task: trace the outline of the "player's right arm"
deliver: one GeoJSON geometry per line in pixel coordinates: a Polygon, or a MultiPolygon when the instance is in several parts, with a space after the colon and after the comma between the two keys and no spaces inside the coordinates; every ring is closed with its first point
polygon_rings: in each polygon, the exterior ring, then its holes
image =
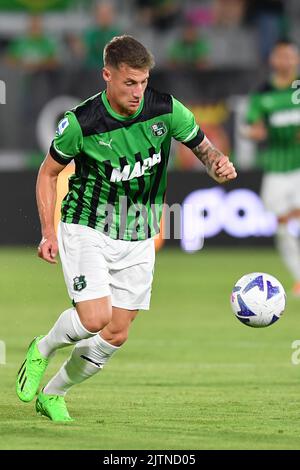
{"type": "Polygon", "coordinates": [[[63,170],[66,165],[63,165],[56,162],[49,153],[48,153],[40,168],[38,175],[36,189],[36,194],[38,210],[41,224],[42,239],[38,248],[38,256],[48,262],[54,264],[58,262],[55,259],[58,253],[58,246],[54,223],[54,216],[56,200],[56,186],[59,173],[63,170]]]}
{"type": "Polygon", "coordinates": [[[240,130],[242,137],[253,140],[257,142],[261,142],[267,139],[267,129],[265,124],[264,115],[264,111],[262,105],[261,95],[259,93],[255,93],[250,97],[249,104],[246,117],[246,124],[243,125],[240,130]]]}
{"type": "Polygon", "coordinates": [[[74,113],[66,113],[65,118],[59,123],[56,136],[51,145],[50,150],[40,168],[38,175],[36,189],[36,194],[38,209],[41,225],[42,239],[38,248],[38,256],[44,260],[52,264],[56,263],[56,257],[58,253],[58,245],[54,222],[54,218],[56,202],[57,180],[59,174],[74,157],[79,154],[82,148],[82,132],[74,113]]]}

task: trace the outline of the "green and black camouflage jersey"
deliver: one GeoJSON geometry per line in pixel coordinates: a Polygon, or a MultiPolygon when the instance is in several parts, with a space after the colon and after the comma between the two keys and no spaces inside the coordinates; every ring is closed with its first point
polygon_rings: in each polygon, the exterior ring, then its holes
{"type": "Polygon", "coordinates": [[[104,91],[90,98],[65,115],[64,119],[59,123],[56,136],[51,145],[50,154],[59,164],[68,164],[73,158],[75,162],[75,174],[69,179],[69,190],[62,204],[62,221],[68,223],[82,224],[101,231],[114,239],[131,240],[142,240],[155,236],[159,231],[167,181],[167,168],[172,136],[192,149],[204,139],[204,134],[196,123],[193,114],[182,104],[170,95],[158,92],[148,87],[145,92],[144,97],[136,113],[127,118],[116,113],[111,107],[104,91]]]}
{"type": "Polygon", "coordinates": [[[300,104],[293,103],[293,95],[296,91],[291,85],[287,88],[280,89],[275,87],[272,83],[267,83],[256,93],[251,96],[247,117],[247,122],[250,124],[260,121],[264,122],[267,128],[268,134],[268,139],[266,143],[266,147],[260,154],[261,159],[260,164],[265,171],[270,172],[285,172],[300,169],[300,104]]]}

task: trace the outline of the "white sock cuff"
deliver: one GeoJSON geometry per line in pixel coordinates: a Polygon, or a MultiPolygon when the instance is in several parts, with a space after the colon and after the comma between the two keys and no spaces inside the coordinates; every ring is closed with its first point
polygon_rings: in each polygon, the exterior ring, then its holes
{"type": "Polygon", "coordinates": [[[109,343],[105,340],[98,334],[97,335],[94,339],[96,345],[100,346],[103,351],[104,352],[109,355],[113,354],[116,351],[121,347],[119,346],[115,346],[109,343]]]}

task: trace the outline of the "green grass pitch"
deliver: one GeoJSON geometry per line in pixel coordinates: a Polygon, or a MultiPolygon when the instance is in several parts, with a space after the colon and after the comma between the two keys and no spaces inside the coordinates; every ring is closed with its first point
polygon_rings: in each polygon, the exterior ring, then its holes
{"type": "MultiPolygon", "coordinates": [[[[27,347],[33,336],[47,332],[60,312],[70,306],[59,266],[50,266],[37,258],[33,249],[0,249],[1,269],[0,274],[1,296],[0,301],[1,329],[0,339],[6,343],[6,365],[0,365],[0,417],[1,449],[228,449],[300,449],[300,367],[292,364],[292,342],[300,338],[300,300],[288,296],[287,311],[280,321],[266,329],[251,329],[238,322],[231,313],[229,295],[234,282],[246,272],[265,271],[278,277],[289,292],[291,280],[274,250],[214,250],[206,248],[193,256],[174,250],[164,250],[158,254],[157,259],[151,311],[141,313],[133,325],[128,343],[112,358],[108,366],[94,378],[72,389],[67,398],[70,413],[77,421],[73,424],[56,424],[35,415],[34,403],[21,403],[15,393],[15,376],[27,347]]],[[[47,372],[48,379],[56,370],[70,351],[65,349],[58,352],[47,372]]]]}

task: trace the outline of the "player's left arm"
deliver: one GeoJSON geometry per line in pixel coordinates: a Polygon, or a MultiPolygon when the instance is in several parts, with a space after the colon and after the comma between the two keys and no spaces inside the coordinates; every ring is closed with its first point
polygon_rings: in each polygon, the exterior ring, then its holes
{"type": "Polygon", "coordinates": [[[173,105],[171,127],[172,136],[192,150],[196,156],[205,166],[208,174],[216,181],[221,184],[236,178],[237,174],[235,169],[232,163],[227,156],[226,156],[212,144],[199,127],[192,112],[180,102],[172,96],[173,105]]]}
{"type": "Polygon", "coordinates": [[[195,147],[192,150],[198,159],[205,165],[208,175],[216,181],[221,184],[236,178],[237,177],[237,173],[233,164],[229,159],[228,156],[226,156],[212,144],[206,136],[204,136],[203,140],[195,147]]]}

